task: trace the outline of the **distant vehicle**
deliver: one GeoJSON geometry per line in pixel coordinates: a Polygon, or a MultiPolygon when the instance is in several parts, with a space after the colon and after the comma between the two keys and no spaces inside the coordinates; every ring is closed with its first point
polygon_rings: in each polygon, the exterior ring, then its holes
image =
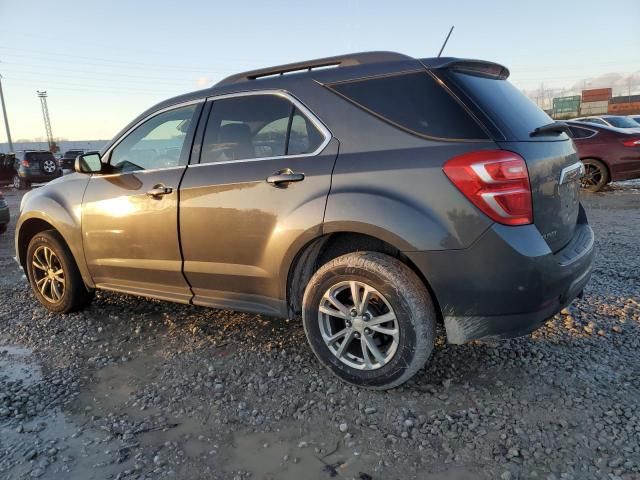
{"type": "Polygon", "coordinates": [[[68,169],[73,170],[74,168],[75,159],[80,155],[84,154],[86,151],[77,149],[78,150],[70,150],[64,153],[64,154],[59,160],[59,166],[64,169],[68,169]]]}
{"type": "Polygon", "coordinates": [[[9,224],[10,220],[10,214],[8,206],[1,191],[0,192],[0,234],[4,233],[7,229],[7,225],[9,224]]]}
{"type": "Polygon", "coordinates": [[[13,184],[16,189],[29,189],[32,183],[44,183],[62,176],[62,169],[58,167],[58,164],[54,156],[51,152],[42,150],[24,150],[16,152],[15,156],[14,167],[13,184]]]}
{"type": "Polygon", "coordinates": [[[13,154],[8,154],[0,153],[0,183],[11,183],[15,172],[14,167],[14,158],[15,158],[13,154]]]}
{"type": "Polygon", "coordinates": [[[630,129],[635,132],[640,133],[640,126],[633,120],[626,116],[608,115],[603,115],[599,116],[579,117],[572,120],[576,121],[605,126],[613,127],[623,129],[630,129]]]}
{"type": "Polygon", "coordinates": [[[640,115],[629,115],[628,118],[630,118],[635,122],[637,123],[640,128],[640,115]]]}
{"type": "Polygon", "coordinates": [[[589,191],[596,192],[602,189],[608,182],[640,178],[640,134],[631,132],[627,130],[605,126],[572,121],[567,121],[575,144],[577,148],[579,157],[585,166],[585,173],[582,178],[581,183],[582,187],[589,191]]]}

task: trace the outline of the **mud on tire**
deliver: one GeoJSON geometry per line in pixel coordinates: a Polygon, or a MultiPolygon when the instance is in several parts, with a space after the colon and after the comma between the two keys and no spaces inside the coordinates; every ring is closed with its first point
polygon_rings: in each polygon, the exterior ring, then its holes
{"type": "Polygon", "coordinates": [[[389,389],[404,383],[424,366],[433,349],[435,341],[436,314],[429,293],[423,283],[411,269],[395,258],[376,252],[357,252],[341,256],[325,264],[314,274],[306,288],[303,300],[303,324],[308,341],[317,358],[334,374],[348,383],[373,389],[389,389]],[[333,337],[341,335],[345,331],[358,335],[346,349],[340,350],[343,340],[331,341],[333,337]],[[365,294],[369,299],[366,310],[356,311],[365,304],[365,294]],[[366,328],[388,318],[396,318],[391,321],[366,328]],[[328,297],[334,297],[340,307],[336,307],[328,297]],[[397,331],[395,337],[381,333],[397,331]],[[342,306],[346,307],[352,318],[346,315],[342,306]]]}

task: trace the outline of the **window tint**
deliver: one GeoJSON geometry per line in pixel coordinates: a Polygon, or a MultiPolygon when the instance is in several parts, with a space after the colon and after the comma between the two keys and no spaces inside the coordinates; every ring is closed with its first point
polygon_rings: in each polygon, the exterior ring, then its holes
{"type": "Polygon", "coordinates": [[[52,153],[48,152],[26,152],[24,156],[26,160],[33,162],[41,161],[46,160],[55,159],[55,158],[52,153]]]}
{"type": "Polygon", "coordinates": [[[197,106],[191,105],[172,110],[156,115],[139,126],[114,148],[111,154],[110,162],[115,171],[125,172],[129,171],[175,167],[179,165],[187,133],[197,106]]]}
{"type": "MultiPolygon", "coordinates": [[[[524,140],[531,141],[530,133],[539,127],[548,124],[554,121],[532,101],[512,84],[506,80],[453,71],[444,70],[441,74],[445,79],[452,81],[464,91],[473,101],[477,103],[481,110],[493,120],[509,140],[524,140]]],[[[549,137],[540,137],[543,141],[547,141],[549,137]]]]}
{"type": "Polygon", "coordinates": [[[310,153],[316,150],[321,144],[323,140],[323,136],[310,120],[303,115],[298,109],[295,109],[292,120],[287,153],[291,155],[310,153]]]}
{"type": "Polygon", "coordinates": [[[309,120],[305,117],[285,98],[274,95],[251,95],[214,101],[206,128],[200,163],[207,163],[271,157],[295,154],[309,153],[315,151],[322,142],[322,135],[309,120]]]}
{"type": "Polygon", "coordinates": [[[572,126],[570,127],[571,135],[574,139],[578,139],[591,137],[595,135],[595,131],[579,127],[572,126]]]}
{"type": "Polygon", "coordinates": [[[487,135],[448,92],[444,89],[426,72],[416,72],[347,82],[330,85],[331,88],[353,102],[401,128],[416,134],[432,137],[458,139],[486,139],[487,135]]]}
{"type": "Polygon", "coordinates": [[[637,123],[630,118],[626,117],[608,117],[607,119],[611,125],[615,127],[622,128],[637,128],[637,123]]]}

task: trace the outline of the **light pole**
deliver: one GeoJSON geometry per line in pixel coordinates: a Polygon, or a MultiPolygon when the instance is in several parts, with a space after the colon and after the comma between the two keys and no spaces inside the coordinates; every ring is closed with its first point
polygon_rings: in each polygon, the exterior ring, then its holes
{"type": "Polygon", "coordinates": [[[14,151],[13,145],[11,137],[7,113],[4,98],[2,87],[2,76],[0,73],[0,103],[2,107],[5,125],[7,138],[10,152],[14,151]]]}

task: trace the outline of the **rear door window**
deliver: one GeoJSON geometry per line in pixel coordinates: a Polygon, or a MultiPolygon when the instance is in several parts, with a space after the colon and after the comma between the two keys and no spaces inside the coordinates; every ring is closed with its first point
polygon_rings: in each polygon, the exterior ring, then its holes
{"type": "Polygon", "coordinates": [[[210,163],[305,154],[314,152],[320,147],[324,139],[323,135],[311,121],[306,117],[286,98],[278,95],[256,94],[215,100],[206,126],[200,163],[210,163]]]}
{"type": "Polygon", "coordinates": [[[419,136],[438,139],[488,139],[487,134],[454,98],[430,75],[424,71],[419,71],[340,82],[328,85],[330,89],[372,114],[399,128],[419,136]]]}
{"type": "MultiPolygon", "coordinates": [[[[466,94],[496,125],[505,135],[508,140],[528,141],[537,140],[548,141],[554,137],[547,136],[531,137],[530,133],[537,128],[554,121],[530,99],[507,80],[460,71],[444,69],[437,73],[448,82],[452,82],[466,94]]],[[[568,138],[563,134],[556,139],[564,140],[568,138]]]]}

